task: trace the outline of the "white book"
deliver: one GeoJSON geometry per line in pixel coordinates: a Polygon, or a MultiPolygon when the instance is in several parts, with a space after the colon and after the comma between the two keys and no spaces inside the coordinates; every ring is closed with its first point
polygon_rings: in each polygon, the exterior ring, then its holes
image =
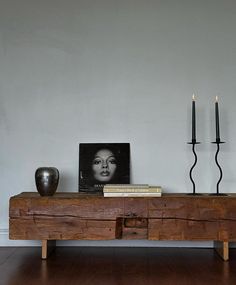
{"type": "Polygon", "coordinates": [[[161,197],[161,193],[157,193],[143,192],[106,192],[108,193],[104,193],[104,197],[161,197]]]}

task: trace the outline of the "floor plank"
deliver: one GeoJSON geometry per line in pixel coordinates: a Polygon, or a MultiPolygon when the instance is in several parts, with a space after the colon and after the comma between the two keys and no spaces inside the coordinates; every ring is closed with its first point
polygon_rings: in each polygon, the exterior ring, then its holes
{"type": "Polygon", "coordinates": [[[126,285],[130,284],[139,285],[202,285],[208,284],[221,285],[230,285],[236,284],[236,249],[230,249],[230,261],[225,262],[215,253],[213,249],[169,248],[161,248],[95,247],[58,247],[48,260],[41,260],[41,248],[37,247],[12,247],[10,248],[0,248],[0,285],[20,285],[24,284],[31,285],[71,285],[75,284],[90,285],[126,285]]]}

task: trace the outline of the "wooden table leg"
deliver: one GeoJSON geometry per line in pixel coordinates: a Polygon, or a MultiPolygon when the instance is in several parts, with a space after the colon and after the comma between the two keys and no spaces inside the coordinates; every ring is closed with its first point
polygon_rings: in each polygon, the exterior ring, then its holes
{"type": "Polygon", "coordinates": [[[224,261],[228,261],[229,259],[229,242],[221,241],[214,241],[214,248],[216,251],[221,257],[224,261]]]}
{"type": "Polygon", "coordinates": [[[48,255],[55,249],[56,245],[56,241],[54,240],[42,240],[42,259],[47,259],[48,255]]]}

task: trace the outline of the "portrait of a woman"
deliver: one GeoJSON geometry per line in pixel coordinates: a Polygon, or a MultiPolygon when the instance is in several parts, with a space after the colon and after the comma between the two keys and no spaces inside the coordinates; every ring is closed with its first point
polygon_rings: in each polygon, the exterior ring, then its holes
{"type": "Polygon", "coordinates": [[[130,145],[127,143],[81,143],[79,153],[79,191],[86,192],[100,192],[105,184],[125,184],[130,183],[130,145]]]}

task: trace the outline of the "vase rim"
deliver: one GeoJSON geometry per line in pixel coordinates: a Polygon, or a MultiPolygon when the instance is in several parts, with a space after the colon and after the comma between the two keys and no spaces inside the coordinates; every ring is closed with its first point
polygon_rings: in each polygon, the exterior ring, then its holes
{"type": "Polygon", "coordinates": [[[38,169],[42,169],[43,167],[43,169],[47,168],[51,168],[58,169],[56,167],[52,166],[42,166],[37,168],[38,169]]]}

